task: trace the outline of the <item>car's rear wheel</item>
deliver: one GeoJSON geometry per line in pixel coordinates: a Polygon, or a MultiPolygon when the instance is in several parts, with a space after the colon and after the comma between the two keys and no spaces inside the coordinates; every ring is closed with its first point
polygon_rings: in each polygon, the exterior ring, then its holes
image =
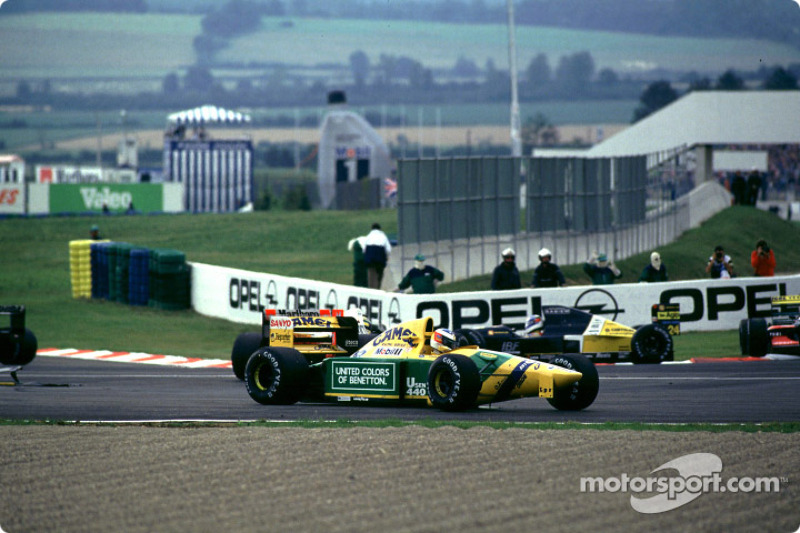
{"type": "Polygon", "coordinates": [[[261,333],[247,332],[237,336],[234,343],[231,354],[232,368],[234,373],[238,379],[243,380],[246,365],[251,355],[260,348],[262,339],[261,333]]]}
{"type": "Polygon", "coordinates": [[[660,326],[655,324],[647,324],[636,330],[631,340],[631,356],[634,363],[656,364],[670,359],[673,348],[673,339],[667,330],[660,326]]]}
{"type": "Polygon", "coordinates": [[[244,377],[246,388],[250,396],[259,403],[267,405],[287,405],[295,403],[302,397],[309,377],[309,366],[304,356],[296,350],[289,348],[264,347],[258,350],[251,356],[246,365],[244,377]]]}
{"type": "Polygon", "coordinates": [[[588,358],[578,354],[560,354],[551,359],[550,363],[572,370],[581,372],[582,376],[580,380],[568,386],[554,390],[554,397],[546,399],[552,406],[559,410],[575,411],[585,409],[593,403],[599,391],[599,376],[595,366],[588,358]]]}
{"type": "Polygon", "coordinates": [[[479,332],[472,329],[459,329],[454,332],[458,341],[459,346],[475,345],[476,346],[485,347],[485,337],[479,332]]]}
{"type": "Polygon", "coordinates": [[[20,344],[13,342],[7,337],[0,337],[0,363],[10,365],[25,365],[31,362],[35,358],[38,347],[38,343],[36,338],[32,331],[26,328],[20,344]]]}
{"type": "Polygon", "coordinates": [[[755,318],[749,320],[748,352],[751,357],[763,357],[768,351],[770,346],[768,328],[766,320],[762,318],[755,318]]]}
{"type": "Polygon", "coordinates": [[[481,385],[479,371],[476,364],[469,358],[460,354],[444,354],[435,360],[429,370],[427,383],[429,397],[433,406],[446,411],[456,411],[468,409],[475,406],[481,385]]]}

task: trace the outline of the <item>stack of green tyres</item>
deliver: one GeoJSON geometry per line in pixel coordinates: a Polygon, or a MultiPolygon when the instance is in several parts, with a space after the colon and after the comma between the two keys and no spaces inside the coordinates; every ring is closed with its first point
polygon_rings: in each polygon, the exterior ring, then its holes
{"type": "Polygon", "coordinates": [[[151,249],[150,253],[149,266],[149,300],[148,305],[157,309],[174,310],[186,309],[190,307],[190,268],[186,261],[184,253],[176,250],[168,249],[151,249]]]}
{"type": "Polygon", "coordinates": [[[108,254],[108,260],[109,300],[124,303],[128,303],[129,279],[129,273],[130,251],[135,248],[133,244],[122,242],[112,242],[109,247],[108,254]]]}
{"type": "Polygon", "coordinates": [[[69,242],[70,274],[73,298],[92,298],[91,248],[92,240],[74,240],[69,242]]]}

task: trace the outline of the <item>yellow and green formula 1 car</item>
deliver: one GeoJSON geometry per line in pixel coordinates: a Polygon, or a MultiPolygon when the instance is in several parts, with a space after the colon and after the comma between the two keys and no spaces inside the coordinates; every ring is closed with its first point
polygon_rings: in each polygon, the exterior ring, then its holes
{"type": "MultiPolygon", "coordinates": [[[[471,409],[479,405],[495,403],[525,397],[544,397],[556,408],[562,410],[580,410],[592,405],[598,392],[599,383],[597,371],[591,361],[580,355],[557,355],[547,363],[471,346],[458,347],[455,333],[442,329],[434,330],[432,318],[422,318],[399,324],[379,334],[352,354],[329,352],[322,360],[311,361],[307,354],[294,348],[275,346],[260,346],[248,359],[244,373],[246,388],[252,399],[263,404],[292,404],[299,401],[347,401],[425,404],[450,411],[471,409]]],[[[285,337],[293,335],[293,316],[271,318],[270,334],[285,337]],[[278,324],[285,331],[275,331],[278,324]]]]}

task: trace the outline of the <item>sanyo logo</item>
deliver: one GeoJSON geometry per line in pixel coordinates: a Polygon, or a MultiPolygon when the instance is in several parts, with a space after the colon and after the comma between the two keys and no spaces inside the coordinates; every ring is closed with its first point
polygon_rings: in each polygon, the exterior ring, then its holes
{"type": "Polygon", "coordinates": [[[101,209],[105,204],[110,209],[114,209],[127,208],[132,201],[132,197],[131,193],[127,191],[121,192],[111,192],[109,187],[97,188],[99,187],[81,187],[80,191],[84,204],[87,209],[101,209]]]}

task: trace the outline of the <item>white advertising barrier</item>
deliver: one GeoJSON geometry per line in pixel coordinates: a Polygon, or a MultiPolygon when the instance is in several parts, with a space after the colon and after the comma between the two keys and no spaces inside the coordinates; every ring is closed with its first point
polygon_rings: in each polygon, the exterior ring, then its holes
{"type": "Polygon", "coordinates": [[[24,214],[26,201],[25,194],[25,183],[0,183],[0,214],[24,214]]]}
{"type": "Polygon", "coordinates": [[[228,268],[198,263],[192,263],[192,306],[198,313],[235,322],[257,325],[261,324],[261,312],[264,308],[309,310],[359,307],[370,320],[387,326],[423,316],[433,317],[437,327],[473,328],[498,324],[521,327],[529,314],[538,313],[542,305],[561,305],[580,308],[632,326],[651,322],[651,305],[659,303],[680,304],[682,331],[736,330],[742,318],[769,315],[771,296],[800,293],[800,275],[765,278],[735,278],[731,280],[700,280],[647,284],[623,284],[603,286],[578,286],[555,289],[523,289],[511,291],[486,291],[424,295],[409,295],[228,268]]]}

